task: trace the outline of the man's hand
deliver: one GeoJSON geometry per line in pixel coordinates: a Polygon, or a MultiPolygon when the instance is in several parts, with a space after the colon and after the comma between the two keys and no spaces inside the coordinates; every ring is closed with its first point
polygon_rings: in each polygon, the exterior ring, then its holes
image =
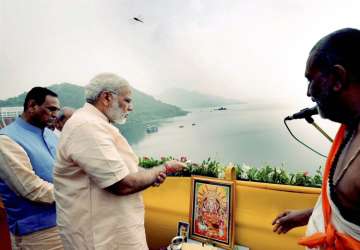
{"type": "Polygon", "coordinates": [[[182,171],[186,166],[186,164],[176,160],[172,160],[168,161],[164,164],[163,171],[160,172],[155,181],[153,184],[153,186],[157,187],[165,181],[167,175],[170,174],[182,171]]]}
{"type": "Polygon", "coordinates": [[[166,177],[166,173],[162,172],[160,172],[159,175],[158,175],[156,180],[153,185],[154,187],[158,187],[159,186],[165,181],[166,177]]]}
{"type": "Polygon", "coordinates": [[[167,175],[173,173],[179,172],[183,170],[186,166],[186,164],[182,162],[175,160],[171,160],[166,162],[165,161],[164,167],[165,165],[165,172],[167,175]]]}
{"type": "Polygon", "coordinates": [[[272,225],[274,225],[273,231],[279,234],[283,233],[284,234],[286,233],[293,228],[303,226],[307,224],[310,217],[312,213],[313,209],[307,209],[305,210],[301,210],[285,211],[281,213],[276,217],[272,223],[272,225]]]}

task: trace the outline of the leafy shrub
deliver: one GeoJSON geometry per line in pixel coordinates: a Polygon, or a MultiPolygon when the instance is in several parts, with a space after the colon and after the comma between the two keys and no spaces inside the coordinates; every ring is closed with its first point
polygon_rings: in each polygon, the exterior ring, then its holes
{"type": "MultiPolygon", "coordinates": [[[[290,185],[313,187],[321,187],[322,181],[321,165],[317,170],[314,176],[310,176],[308,172],[287,173],[283,166],[277,167],[266,165],[264,167],[258,168],[244,164],[235,166],[236,174],[238,180],[259,182],[290,185]]],[[[172,176],[186,176],[197,175],[221,178],[224,176],[225,166],[220,164],[218,161],[209,158],[200,164],[193,163],[186,161],[186,157],[181,157],[181,161],[186,163],[187,167],[181,172],[172,174],[172,176]]],[[[163,164],[167,161],[176,158],[170,157],[163,157],[159,160],[153,158],[143,157],[139,159],[139,165],[144,168],[151,168],[163,164]]]]}

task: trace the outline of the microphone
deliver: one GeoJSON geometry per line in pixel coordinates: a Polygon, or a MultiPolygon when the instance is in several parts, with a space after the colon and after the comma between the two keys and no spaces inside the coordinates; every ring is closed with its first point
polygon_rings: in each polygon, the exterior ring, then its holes
{"type": "Polygon", "coordinates": [[[313,114],[314,115],[318,114],[318,111],[317,106],[315,106],[311,108],[307,108],[303,109],[296,113],[290,116],[288,116],[284,119],[287,120],[310,118],[313,114]]]}

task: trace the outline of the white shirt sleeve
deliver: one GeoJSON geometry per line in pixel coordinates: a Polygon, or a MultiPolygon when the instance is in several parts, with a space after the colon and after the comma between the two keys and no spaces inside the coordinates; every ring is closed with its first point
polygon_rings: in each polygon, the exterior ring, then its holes
{"type": "Polygon", "coordinates": [[[65,147],[68,156],[86,172],[90,179],[96,183],[101,188],[106,188],[119,181],[130,173],[117,148],[114,136],[110,134],[107,129],[100,125],[92,123],[86,123],[74,129],[69,137],[65,147]]]}
{"type": "Polygon", "coordinates": [[[54,203],[53,184],[48,182],[37,176],[33,170],[29,157],[21,146],[5,135],[0,135],[0,177],[14,192],[23,197],[35,202],[54,203]]]}

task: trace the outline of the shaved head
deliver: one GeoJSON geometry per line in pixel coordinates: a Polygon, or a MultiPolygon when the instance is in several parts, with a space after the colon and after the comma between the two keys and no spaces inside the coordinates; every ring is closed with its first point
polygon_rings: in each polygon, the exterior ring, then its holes
{"type": "Polygon", "coordinates": [[[348,72],[350,81],[354,81],[358,82],[360,79],[360,30],[355,29],[351,28],[345,28],[331,33],[323,38],[315,44],[310,53],[310,58],[312,59],[311,66],[315,67],[324,73],[331,73],[334,65],[340,65],[344,67],[348,72]]]}

